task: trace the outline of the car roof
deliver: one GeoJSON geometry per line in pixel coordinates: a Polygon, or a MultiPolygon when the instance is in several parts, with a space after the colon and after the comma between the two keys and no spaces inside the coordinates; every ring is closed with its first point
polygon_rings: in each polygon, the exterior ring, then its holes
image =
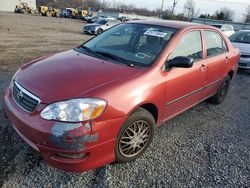
{"type": "Polygon", "coordinates": [[[145,24],[151,25],[162,26],[178,29],[186,28],[187,27],[204,28],[214,29],[214,27],[206,25],[190,22],[179,21],[165,20],[134,20],[132,21],[128,21],[127,23],[145,24]]]}

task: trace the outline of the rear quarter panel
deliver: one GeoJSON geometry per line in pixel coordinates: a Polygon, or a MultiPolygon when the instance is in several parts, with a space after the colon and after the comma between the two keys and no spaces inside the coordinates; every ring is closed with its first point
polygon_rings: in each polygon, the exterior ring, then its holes
{"type": "Polygon", "coordinates": [[[227,74],[232,71],[234,72],[233,76],[234,78],[237,73],[238,69],[238,64],[240,60],[240,50],[236,48],[234,48],[234,47],[228,38],[224,36],[224,38],[227,44],[229,52],[229,56],[227,70],[225,74],[227,74]]]}

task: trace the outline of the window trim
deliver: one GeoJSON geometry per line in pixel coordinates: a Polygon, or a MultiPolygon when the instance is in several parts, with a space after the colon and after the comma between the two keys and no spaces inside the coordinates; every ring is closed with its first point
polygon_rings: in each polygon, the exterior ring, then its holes
{"type": "Polygon", "coordinates": [[[204,29],[201,31],[203,36],[204,36],[203,41],[204,39],[205,49],[205,55],[204,59],[207,59],[222,55],[228,53],[229,51],[228,45],[223,35],[219,32],[215,30],[209,29],[204,29]],[[224,42],[226,47],[226,51],[224,51],[215,55],[209,56],[208,57],[207,50],[207,42],[205,32],[212,32],[216,33],[220,36],[222,40],[221,39],[222,46],[223,48],[223,40],[224,42]]]}

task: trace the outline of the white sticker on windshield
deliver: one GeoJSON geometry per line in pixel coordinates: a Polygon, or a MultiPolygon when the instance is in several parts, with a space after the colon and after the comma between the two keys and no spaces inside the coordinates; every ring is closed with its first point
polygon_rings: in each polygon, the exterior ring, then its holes
{"type": "Polygon", "coordinates": [[[148,35],[153,36],[164,38],[166,35],[167,37],[167,33],[156,31],[151,30],[147,30],[144,34],[144,35],[148,35]]]}

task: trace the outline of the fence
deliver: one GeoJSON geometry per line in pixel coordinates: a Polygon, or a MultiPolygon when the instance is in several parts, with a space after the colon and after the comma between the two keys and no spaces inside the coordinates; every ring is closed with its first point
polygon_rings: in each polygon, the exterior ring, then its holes
{"type": "Polygon", "coordinates": [[[250,30],[250,23],[233,22],[231,21],[216,20],[210,19],[196,18],[194,18],[193,17],[192,22],[197,23],[208,25],[217,24],[228,24],[233,26],[236,31],[241,30],[250,30]]]}

